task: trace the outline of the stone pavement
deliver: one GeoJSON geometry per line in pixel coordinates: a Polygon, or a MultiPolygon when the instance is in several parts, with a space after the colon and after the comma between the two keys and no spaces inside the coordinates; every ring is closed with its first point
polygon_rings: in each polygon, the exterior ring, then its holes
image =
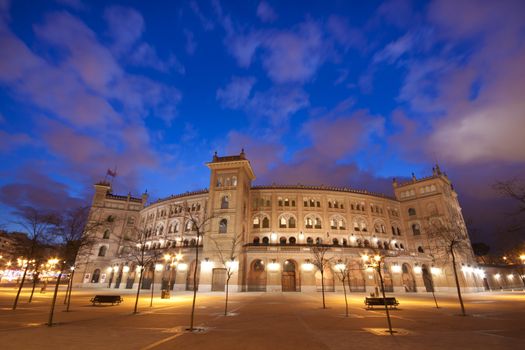
{"type": "Polygon", "coordinates": [[[365,310],[363,303],[364,294],[351,294],[350,299],[350,317],[344,317],[344,299],[341,293],[327,293],[327,309],[321,309],[321,293],[231,293],[230,316],[223,316],[224,293],[198,293],[196,325],[205,328],[202,334],[187,333],[191,303],[191,292],[178,292],[169,300],[154,299],[154,306],[149,308],[149,295],[146,291],[140,301],[140,314],[132,315],[134,294],[124,294],[124,303],[117,306],[91,306],[88,299],[96,293],[116,293],[112,290],[79,290],[74,293],[71,313],[64,312],[61,295],[56,312],[56,325],[50,328],[45,325],[52,294],[37,295],[33,303],[27,304],[28,291],[24,292],[17,311],[10,310],[15,288],[0,288],[0,345],[2,349],[230,349],[373,349],[377,348],[408,349],[418,348],[435,349],[506,349],[522,347],[525,340],[525,293],[519,292],[466,294],[465,298],[468,317],[459,316],[459,307],[453,294],[438,294],[440,309],[436,309],[431,296],[426,294],[403,294],[395,295],[401,303],[399,309],[391,311],[393,327],[398,332],[393,337],[384,332],[387,326],[384,309],[365,310]]]}

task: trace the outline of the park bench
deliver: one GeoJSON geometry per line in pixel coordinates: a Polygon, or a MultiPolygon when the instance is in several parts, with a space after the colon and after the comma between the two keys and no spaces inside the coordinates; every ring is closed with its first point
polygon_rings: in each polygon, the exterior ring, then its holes
{"type": "Polygon", "coordinates": [[[366,297],[365,300],[365,304],[367,305],[367,309],[370,309],[374,307],[372,306],[385,306],[385,304],[391,308],[396,308],[399,303],[395,297],[388,297],[384,298],[376,297],[366,297]]]}
{"type": "Polygon", "coordinates": [[[120,304],[123,300],[120,296],[121,295],[97,295],[90,300],[94,306],[97,302],[99,304],[106,303],[111,303],[112,305],[116,304],[120,304]]]}

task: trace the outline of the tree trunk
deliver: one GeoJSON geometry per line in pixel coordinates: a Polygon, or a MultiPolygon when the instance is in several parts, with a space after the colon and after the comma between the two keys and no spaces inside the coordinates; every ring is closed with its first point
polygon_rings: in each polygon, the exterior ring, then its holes
{"type": "Polygon", "coordinates": [[[229,283],[231,276],[230,277],[230,272],[228,271],[226,283],[226,290],[225,303],[224,316],[227,316],[228,303],[229,293],[229,283]]]}
{"type": "Polygon", "coordinates": [[[17,306],[20,294],[24,284],[25,279],[29,266],[29,259],[28,257],[28,262],[25,267],[21,282],[16,295],[12,309],[14,310],[18,307],[17,306]]]}
{"type": "Polygon", "coordinates": [[[460,303],[462,315],[466,317],[466,313],[461,293],[461,290],[459,282],[456,265],[456,259],[453,246],[450,250],[452,257],[453,269],[455,280],[457,290],[458,298],[460,303]]]}
{"type": "Polygon", "coordinates": [[[71,297],[73,285],[73,280],[75,272],[75,270],[73,270],[71,274],[71,284],[68,293],[67,299],[67,303],[66,312],[69,312],[70,309],[71,297]]]}
{"type": "Polygon", "coordinates": [[[386,314],[388,323],[389,331],[390,334],[393,335],[393,333],[390,316],[388,306],[386,302],[386,298],[384,284],[381,271],[381,265],[379,265],[379,267],[377,269],[379,275],[381,286],[381,287],[386,314]]]}
{"type": "Polygon", "coordinates": [[[347,296],[346,288],[345,284],[345,280],[343,278],[343,282],[342,280],[345,302],[345,316],[348,317],[349,317],[349,312],[347,296]]]}
{"type": "Polygon", "coordinates": [[[150,303],[150,307],[152,307],[153,303],[154,290],[155,274],[155,265],[154,263],[153,270],[153,274],[151,286],[151,290],[150,303]]]}
{"type": "Polygon", "coordinates": [[[139,296],[140,296],[140,291],[142,282],[143,274],[144,267],[142,266],[141,265],[139,278],[137,291],[135,304],[134,307],[134,312],[132,313],[136,314],[137,312],[139,296]]]}
{"type": "Polygon", "coordinates": [[[70,278],[68,282],[66,290],[64,299],[63,303],[64,305],[67,304],[68,294],[69,296],[69,289],[70,291],[72,280],[70,275],[70,278]]]}
{"type": "Polygon", "coordinates": [[[57,281],[55,287],[52,301],[49,318],[47,326],[52,327],[53,323],[53,319],[55,306],[58,292],[60,280],[62,275],[62,271],[60,271],[59,276],[58,274],[57,281]]]}
{"type": "Polygon", "coordinates": [[[322,291],[322,295],[323,309],[326,309],[325,300],[325,295],[324,278],[324,273],[322,268],[321,271],[321,277],[322,291]]]}
{"type": "Polygon", "coordinates": [[[34,292],[36,285],[39,273],[35,273],[34,275],[33,273],[33,280],[31,293],[29,298],[28,303],[31,303],[33,298],[34,292]]]}
{"type": "Polygon", "coordinates": [[[192,331],[194,330],[194,321],[195,307],[197,292],[197,273],[199,262],[198,258],[199,256],[198,252],[199,244],[199,235],[198,233],[197,237],[195,256],[196,256],[194,272],[193,273],[193,297],[191,313],[190,328],[189,330],[192,331]]]}

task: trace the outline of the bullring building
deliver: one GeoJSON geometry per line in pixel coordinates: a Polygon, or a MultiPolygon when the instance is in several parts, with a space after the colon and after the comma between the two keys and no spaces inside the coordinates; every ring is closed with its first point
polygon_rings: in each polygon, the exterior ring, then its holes
{"type": "Polygon", "coordinates": [[[436,253],[436,241],[430,239],[428,229],[431,218],[446,222],[453,220],[465,231],[465,247],[456,253],[461,286],[468,291],[484,290],[488,285],[487,276],[476,266],[457,196],[446,174],[436,166],[430,176],[401,183],[393,180],[393,196],[347,188],[324,186],[287,185],[253,186],[255,174],[243,150],[238,156],[215,156],[207,165],[210,170],[209,189],[176,195],[149,203],[147,194],[137,197],[113,194],[109,182],[96,183],[91,212],[91,220],[100,222],[94,233],[96,241],[77,261],[75,283],[84,287],[134,289],[138,287],[140,270],[134,249],[143,249],[148,258],[140,288],[150,289],[153,282],[155,289],[189,290],[193,288],[193,272],[196,267],[199,291],[221,291],[225,288],[226,266],[234,270],[229,289],[239,291],[292,292],[319,291],[321,287],[321,273],[314,263],[313,246],[327,247],[325,259],[330,259],[323,273],[326,291],[343,290],[335,265],[344,261],[349,267],[349,288],[351,292],[371,292],[379,286],[377,271],[366,266],[362,256],[380,254],[384,260],[383,273],[385,290],[404,293],[452,290],[455,286],[450,259],[445,255],[436,253]],[[198,239],[194,220],[201,222],[202,237],[198,239]],[[196,245],[199,251],[199,262],[195,260],[196,245]]]}

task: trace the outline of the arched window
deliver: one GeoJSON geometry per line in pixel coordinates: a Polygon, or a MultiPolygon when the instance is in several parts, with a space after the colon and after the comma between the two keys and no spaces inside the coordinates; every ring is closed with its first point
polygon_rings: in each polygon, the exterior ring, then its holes
{"type": "Polygon", "coordinates": [[[396,235],[396,231],[394,226],[391,226],[392,234],[392,235],[396,235]]]}
{"type": "Polygon", "coordinates": [[[348,244],[348,243],[347,239],[343,238],[343,246],[347,246],[348,244]]]}
{"type": "Polygon", "coordinates": [[[416,214],[416,210],[413,208],[409,208],[408,211],[408,215],[411,216],[415,216],[416,214]]]}
{"type": "Polygon", "coordinates": [[[281,245],[285,245],[287,241],[286,237],[280,237],[280,240],[279,241],[281,245]]]}
{"type": "Polygon", "coordinates": [[[253,228],[260,228],[260,219],[259,217],[255,217],[253,220],[253,228]]]}
{"type": "Polygon", "coordinates": [[[322,227],[321,223],[321,219],[319,218],[315,218],[315,228],[317,229],[321,229],[322,227]]]}
{"type": "Polygon", "coordinates": [[[221,209],[228,209],[229,207],[229,200],[228,196],[223,196],[221,199],[221,209]]]}
{"type": "Polygon", "coordinates": [[[389,243],[387,242],[385,242],[383,243],[384,249],[388,250],[389,248],[389,243]]]}
{"type": "Polygon", "coordinates": [[[398,226],[396,232],[397,230],[397,235],[400,236],[401,236],[401,232],[399,227],[398,226]]]}
{"type": "Polygon", "coordinates": [[[307,237],[307,244],[312,245],[313,244],[313,240],[312,237],[307,237]]]}
{"type": "Polygon", "coordinates": [[[290,237],[289,239],[289,243],[293,245],[294,244],[296,244],[296,238],[294,237],[290,237]]]}
{"type": "Polygon", "coordinates": [[[281,217],[279,221],[279,228],[286,228],[287,226],[287,221],[285,217],[281,217]]]}
{"type": "Polygon", "coordinates": [[[268,245],[269,243],[269,238],[267,237],[263,237],[262,241],[264,245],[268,245]]]}
{"type": "Polygon", "coordinates": [[[219,223],[219,233],[227,233],[227,219],[221,219],[219,223]]]}
{"type": "Polygon", "coordinates": [[[321,237],[317,237],[316,239],[316,243],[317,245],[321,245],[323,242],[322,243],[322,238],[321,237]]]}
{"type": "Polygon", "coordinates": [[[333,245],[334,245],[338,246],[339,244],[339,242],[337,238],[333,238],[332,241],[333,245]]]}
{"type": "Polygon", "coordinates": [[[236,176],[232,176],[232,186],[237,186],[237,178],[236,176]]]}
{"type": "Polygon", "coordinates": [[[107,246],[101,246],[99,249],[98,256],[103,257],[106,255],[107,250],[107,246]]]}
{"type": "Polygon", "coordinates": [[[253,242],[253,243],[257,245],[261,242],[260,241],[259,237],[254,237],[253,242]]]}
{"type": "Polygon", "coordinates": [[[109,239],[110,237],[110,230],[108,229],[106,229],[103,234],[103,239],[109,239]]]}
{"type": "Polygon", "coordinates": [[[269,221],[268,217],[264,217],[262,221],[262,227],[265,228],[269,228],[269,221]]]}
{"type": "Polygon", "coordinates": [[[97,283],[99,282],[100,274],[100,269],[95,269],[93,273],[92,280],[91,278],[91,283],[97,283]]]}
{"type": "Polygon", "coordinates": [[[364,241],[364,246],[367,247],[371,246],[370,245],[370,242],[367,240],[364,241]]]}
{"type": "Polygon", "coordinates": [[[288,221],[288,227],[291,228],[295,228],[296,226],[296,222],[294,217],[290,217],[288,221]]]}
{"type": "Polygon", "coordinates": [[[419,253],[424,253],[424,250],[420,245],[417,249],[419,253]]]}
{"type": "Polygon", "coordinates": [[[421,233],[419,224],[412,224],[412,227],[413,235],[420,235],[421,233]]]}
{"type": "Polygon", "coordinates": [[[308,228],[313,228],[313,222],[312,218],[308,217],[307,219],[306,217],[305,223],[305,227],[308,228]]]}

